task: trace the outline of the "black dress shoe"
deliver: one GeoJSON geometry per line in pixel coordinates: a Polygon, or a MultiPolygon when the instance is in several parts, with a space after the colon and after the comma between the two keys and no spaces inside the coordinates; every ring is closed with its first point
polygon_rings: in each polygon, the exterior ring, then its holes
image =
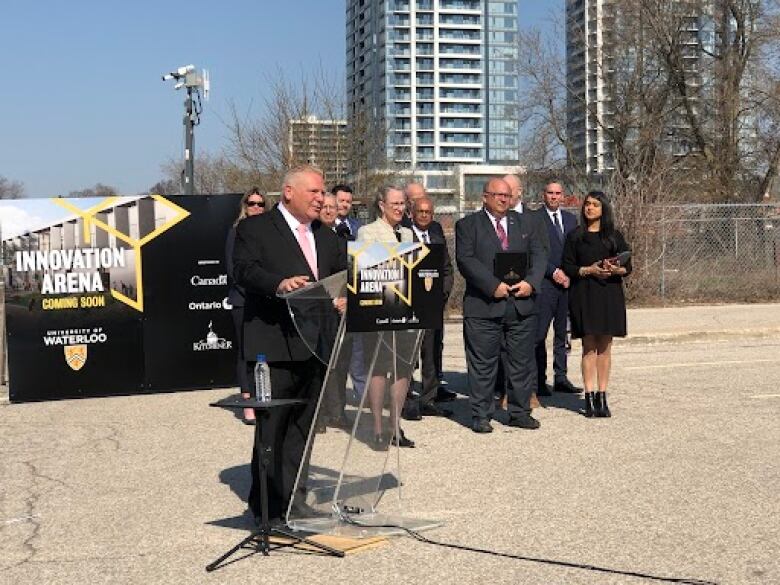
{"type": "Polygon", "coordinates": [[[243,418],[242,420],[243,424],[250,426],[255,426],[256,424],[256,419],[249,419],[243,418]]]}
{"type": "Polygon", "coordinates": [[[388,447],[387,439],[381,434],[376,434],[369,440],[369,445],[373,451],[386,451],[388,447]]]}
{"type": "Polygon", "coordinates": [[[449,417],[452,413],[452,411],[448,409],[438,407],[434,402],[430,402],[425,404],[421,408],[421,414],[424,416],[430,416],[449,417]]]}
{"type": "Polygon", "coordinates": [[[352,425],[350,421],[343,412],[340,416],[336,417],[330,417],[325,420],[325,425],[329,427],[342,429],[343,430],[350,430],[352,425]]]}
{"type": "Polygon", "coordinates": [[[490,433],[494,430],[488,419],[484,418],[474,418],[472,424],[471,428],[473,432],[478,433],[490,433]]]}
{"type": "Polygon", "coordinates": [[[439,387],[436,396],[435,401],[440,402],[446,402],[455,400],[457,397],[457,393],[446,389],[442,387],[439,387]]]}
{"type": "Polygon", "coordinates": [[[600,417],[607,418],[611,417],[611,412],[609,409],[607,402],[606,392],[599,391],[595,393],[594,400],[595,416],[600,417]]]}
{"type": "Polygon", "coordinates": [[[524,415],[516,417],[510,417],[506,425],[513,427],[526,429],[533,430],[540,428],[540,422],[534,418],[530,415],[524,415]]]}
{"type": "Polygon", "coordinates": [[[391,439],[391,443],[392,445],[404,448],[415,448],[415,442],[407,438],[403,430],[399,428],[398,431],[398,435],[394,435],[391,439]]]}
{"type": "Polygon", "coordinates": [[[559,380],[556,380],[554,384],[554,390],[555,392],[575,394],[581,393],[582,389],[573,385],[568,379],[563,379],[559,380]]]}
{"type": "Polygon", "coordinates": [[[594,400],[594,392],[585,392],[584,396],[585,402],[585,410],[584,414],[587,418],[591,418],[596,416],[596,410],[594,400]]]}
{"type": "Polygon", "coordinates": [[[538,385],[537,390],[536,392],[537,396],[542,396],[547,397],[552,396],[552,392],[550,388],[546,383],[541,383],[543,384],[538,385]]]}

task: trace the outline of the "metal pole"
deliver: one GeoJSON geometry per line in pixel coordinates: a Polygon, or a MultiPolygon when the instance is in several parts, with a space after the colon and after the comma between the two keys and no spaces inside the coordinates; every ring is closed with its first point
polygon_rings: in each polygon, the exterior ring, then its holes
{"type": "Polygon", "coordinates": [[[666,207],[662,206],[662,220],[661,218],[662,226],[662,239],[661,262],[661,277],[660,290],[663,304],[665,304],[665,278],[666,270],[665,266],[666,244],[666,207]]]}
{"type": "Polygon", "coordinates": [[[183,179],[183,191],[185,195],[194,195],[194,134],[193,111],[192,88],[187,86],[187,97],[185,101],[185,113],[183,122],[185,127],[185,150],[184,154],[185,162],[185,169],[183,179]]]}

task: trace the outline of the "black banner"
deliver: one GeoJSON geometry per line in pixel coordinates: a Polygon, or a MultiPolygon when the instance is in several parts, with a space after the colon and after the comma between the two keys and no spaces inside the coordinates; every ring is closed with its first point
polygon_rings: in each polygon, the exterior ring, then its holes
{"type": "Polygon", "coordinates": [[[227,274],[224,255],[226,236],[239,210],[240,195],[176,196],[111,197],[102,199],[26,199],[1,202],[6,321],[8,338],[9,394],[12,402],[192,389],[235,385],[235,338],[227,296],[227,274]]]}
{"type": "Polygon", "coordinates": [[[348,242],[349,266],[347,281],[348,297],[347,330],[351,332],[421,329],[437,329],[443,327],[443,264],[444,252],[442,244],[425,244],[418,242],[391,244],[357,242],[348,242]]]}

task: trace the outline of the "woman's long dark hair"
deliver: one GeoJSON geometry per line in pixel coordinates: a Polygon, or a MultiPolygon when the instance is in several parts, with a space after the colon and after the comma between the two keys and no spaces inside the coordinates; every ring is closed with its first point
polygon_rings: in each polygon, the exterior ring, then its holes
{"type": "Polygon", "coordinates": [[[615,252],[616,248],[614,216],[613,210],[610,201],[604,192],[595,190],[587,193],[583,200],[583,204],[581,210],[581,225],[583,229],[583,234],[587,229],[587,221],[584,213],[585,203],[588,198],[594,199],[600,202],[602,211],[602,215],[600,219],[600,223],[599,236],[605,246],[611,254],[615,252]]]}

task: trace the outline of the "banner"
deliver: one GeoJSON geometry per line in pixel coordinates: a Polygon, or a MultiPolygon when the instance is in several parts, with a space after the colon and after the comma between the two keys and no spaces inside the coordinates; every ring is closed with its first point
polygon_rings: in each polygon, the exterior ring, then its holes
{"type": "Polygon", "coordinates": [[[437,329],[443,327],[443,261],[444,255],[443,244],[424,244],[420,242],[406,242],[394,244],[356,242],[348,242],[349,268],[347,278],[348,299],[347,330],[351,332],[421,329],[437,329]]]}
{"type": "Polygon", "coordinates": [[[226,236],[239,210],[240,195],[162,197],[155,195],[135,197],[23,199],[0,201],[9,370],[9,393],[11,402],[177,390],[235,385],[235,361],[234,332],[227,297],[227,274],[224,255],[226,236]]]}

